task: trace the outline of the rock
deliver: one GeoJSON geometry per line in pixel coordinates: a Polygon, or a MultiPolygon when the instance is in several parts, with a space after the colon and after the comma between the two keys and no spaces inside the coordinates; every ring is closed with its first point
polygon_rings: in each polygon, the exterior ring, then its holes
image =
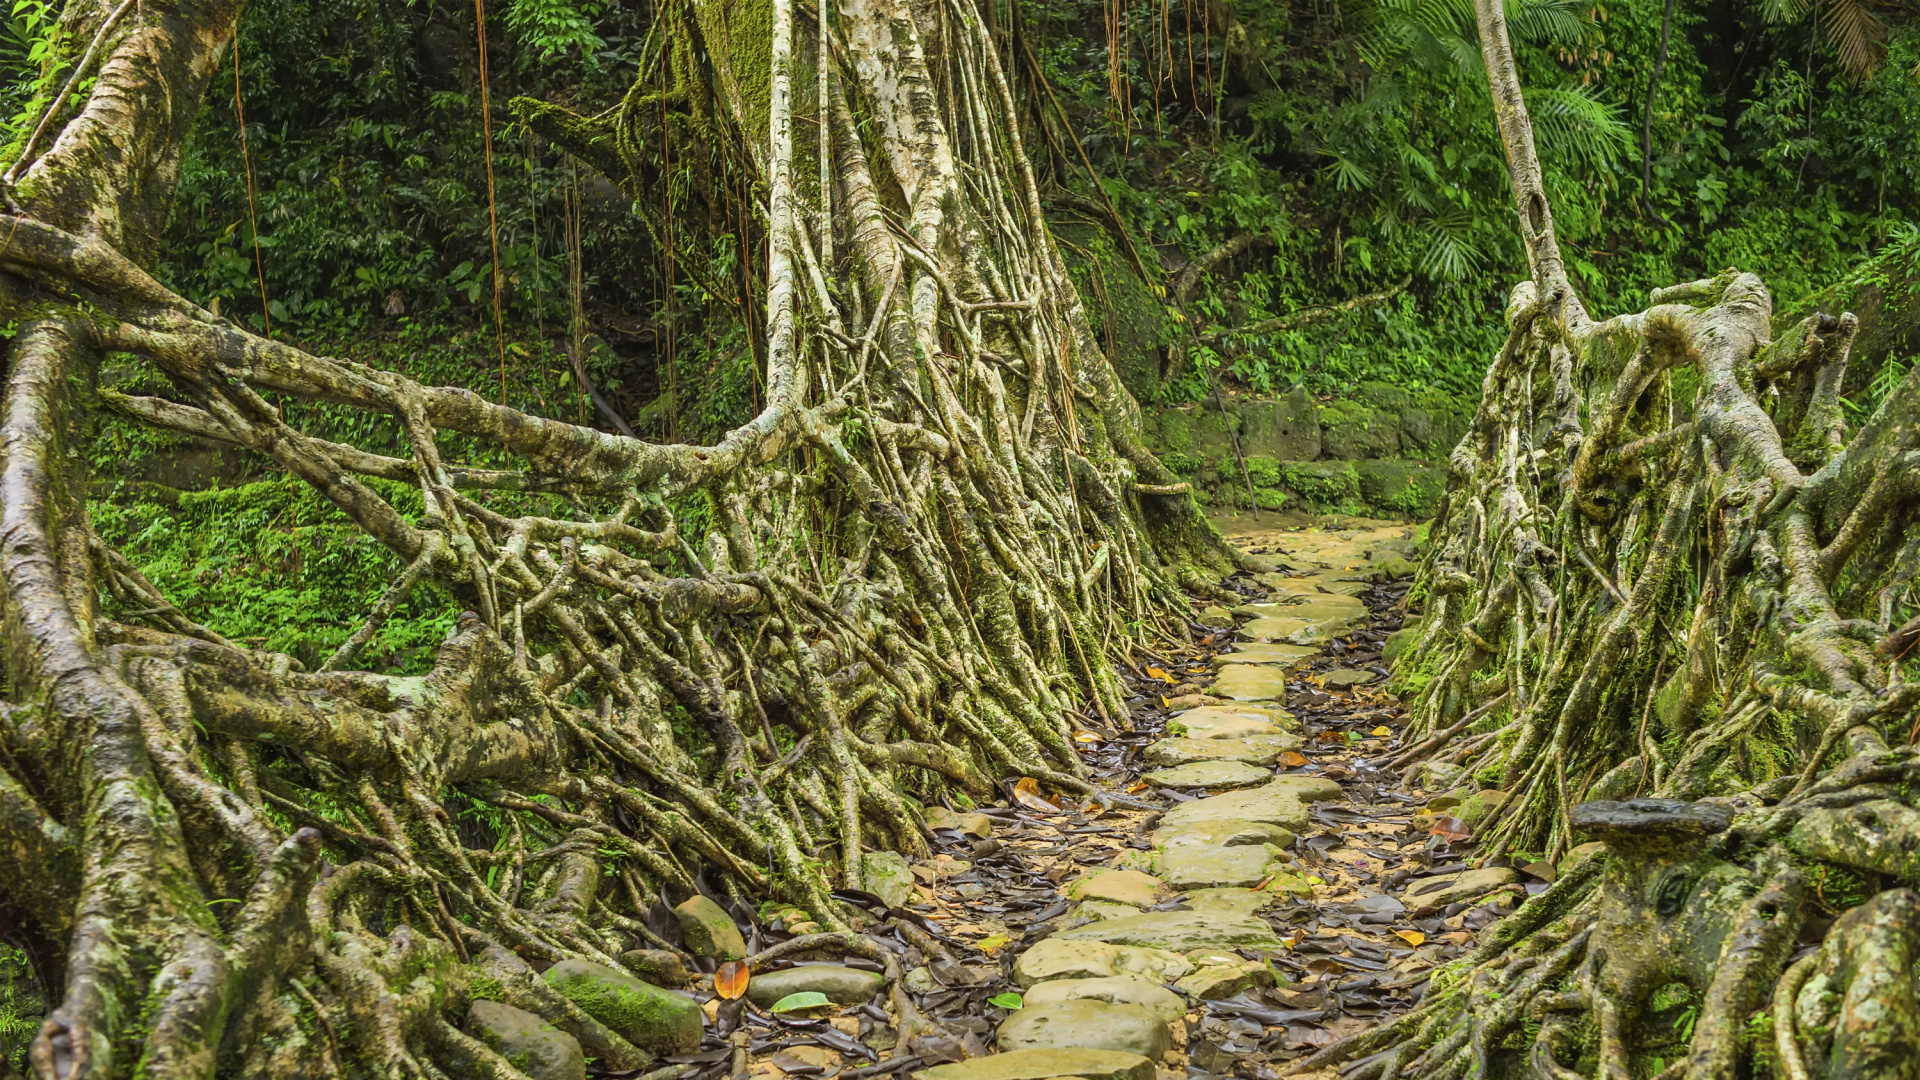
{"type": "Polygon", "coordinates": [[[1267,713],[1224,706],[1208,706],[1174,716],[1168,720],[1166,729],[1169,737],[1183,737],[1201,740],[1283,734],[1282,728],[1267,713]]]}
{"type": "Polygon", "coordinates": [[[678,955],[665,950],[636,949],[623,952],[620,957],[621,962],[643,980],[665,988],[681,988],[689,985],[694,978],[686,969],[678,955]]]}
{"type": "Polygon", "coordinates": [[[1342,791],[1336,782],[1319,777],[1283,776],[1259,787],[1219,795],[1182,804],[1167,812],[1161,819],[1161,828],[1170,829],[1196,822],[1221,822],[1235,820],[1273,824],[1297,833],[1304,831],[1308,822],[1306,803],[1340,797],[1342,791]]]}
{"type": "Polygon", "coordinates": [[[700,1045],[705,1019],[698,1004],[692,998],[642,982],[599,963],[577,958],[563,960],[547,969],[541,978],[595,1019],[640,1048],[663,1054],[690,1053],[700,1045]]]}
{"type": "Polygon", "coordinates": [[[755,1004],[765,1008],[791,994],[807,992],[819,992],[837,1004],[850,1005],[866,1002],[885,987],[887,980],[882,974],[834,964],[814,963],[751,976],[747,989],[747,997],[755,1004]]]}
{"type": "Polygon", "coordinates": [[[1048,941],[1094,941],[1117,945],[1180,951],[1198,948],[1282,948],[1282,943],[1265,921],[1251,917],[1237,917],[1218,912],[1196,911],[1167,911],[1145,913],[1125,918],[1105,921],[1055,934],[1048,941]]]}
{"type": "Polygon", "coordinates": [[[1147,764],[1162,767],[1173,767],[1203,761],[1238,761],[1253,765],[1272,765],[1283,751],[1300,748],[1303,741],[1298,735],[1279,734],[1228,738],[1198,739],[1185,738],[1160,740],[1147,747],[1144,758],[1147,764]]]}
{"type": "Polygon", "coordinates": [[[1241,633],[1257,641],[1280,642],[1316,646],[1324,644],[1338,632],[1335,628],[1304,618],[1272,616],[1255,619],[1241,627],[1241,633]]]}
{"type": "Polygon", "coordinates": [[[1262,575],[1258,578],[1270,591],[1276,599],[1292,596],[1318,597],[1328,595],[1357,596],[1366,589],[1368,582],[1351,571],[1339,570],[1298,577],[1289,577],[1282,575],[1262,575]]]}
{"type": "Polygon", "coordinates": [[[1114,869],[1134,870],[1151,874],[1154,868],[1154,857],[1152,852],[1127,847],[1118,852],[1111,861],[1110,867],[1114,869]]]}
{"type": "Polygon", "coordinates": [[[1022,988],[1053,979],[1102,978],[1125,974],[1134,974],[1162,982],[1183,976],[1193,969],[1191,962],[1177,953],[1155,948],[1127,947],[1096,940],[1071,940],[1056,934],[1032,945],[1015,962],[1013,977],[1022,988]]]}
{"type": "Polygon", "coordinates": [[[1165,885],[1158,879],[1149,874],[1128,870],[1106,870],[1093,873],[1071,884],[1066,893],[1072,899],[1086,901],[1104,901],[1140,908],[1150,907],[1164,899],[1165,885]]]}
{"type": "Polygon", "coordinates": [[[1229,963],[1203,966],[1174,984],[1176,990],[1194,999],[1206,1001],[1230,998],[1251,988],[1272,986],[1275,982],[1273,971],[1263,962],[1236,959],[1229,963]]]}
{"type": "Polygon", "coordinates": [[[1002,1052],[1051,1047],[1084,1048],[1133,1053],[1158,1061],[1171,1046],[1167,1022],[1143,1006],[1086,999],[1073,999],[1024,1007],[1006,1018],[995,1037],[1002,1052]]]}
{"type": "Polygon", "coordinates": [[[1467,797],[1452,811],[1452,815],[1471,827],[1476,827],[1504,805],[1509,796],[1507,792],[1496,789],[1485,789],[1467,797]]]}
{"type": "Polygon", "coordinates": [[[1239,820],[1202,821],[1158,829],[1150,836],[1156,847],[1169,851],[1184,847],[1220,847],[1272,845],[1283,851],[1293,846],[1294,834],[1285,829],[1268,823],[1239,820]]]}
{"type": "Polygon", "coordinates": [[[1352,596],[1328,593],[1318,593],[1305,596],[1291,596],[1271,614],[1351,625],[1366,621],[1370,616],[1370,611],[1364,601],[1352,596]]]}
{"type": "Polygon", "coordinates": [[[1065,979],[1043,982],[1032,987],[1024,995],[1028,1007],[1078,999],[1085,999],[1145,1007],[1167,1024],[1180,1021],[1188,1010],[1181,997],[1159,983],[1136,975],[1121,975],[1103,978],[1065,979]]]}
{"type": "Polygon", "coordinates": [[[1268,885],[1266,890],[1277,895],[1286,895],[1310,901],[1314,896],[1313,886],[1305,878],[1293,873],[1281,873],[1276,875],[1268,885]]]}
{"type": "Polygon", "coordinates": [[[1247,787],[1263,783],[1272,777],[1272,771],[1235,760],[1200,761],[1144,774],[1140,779],[1157,787],[1230,789],[1247,787]]]}
{"type": "Polygon", "coordinates": [[[499,1002],[477,999],[471,1005],[467,1021],[467,1032],[497,1052],[522,1072],[536,1080],[585,1080],[585,1059],[581,1046],[573,1036],[556,1028],[539,1016],[499,1002]]]}
{"type": "Polygon", "coordinates": [[[1382,661],[1390,666],[1420,642],[1421,626],[1420,620],[1409,620],[1401,629],[1390,633],[1382,646],[1382,661]]]}
{"type": "Polygon", "coordinates": [[[1038,1048],[1002,1053],[916,1071],[911,1074],[912,1080],[1048,1080],[1059,1077],[1079,1077],[1085,1080],[1155,1080],[1155,1066],[1153,1060],[1141,1055],[1089,1048],[1066,1049],[1038,1048]]]}
{"type": "Polygon", "coordinates": [[[1202,911],[1221,911],[1240,916],[1251,916],[1273,904],[1275,899],[1271,894],[1251,888],[1233,887],[1198,888],[1188,892],[1183,897],[1190,909],[1202,911]]]}
{"type": "Polygon", "coordinates": [[[744,939],[731,917],[718,903],[705,895],[697,894],[674,908],[688,951],[697,956],[709,957],[722,962],[746,958],[748,952],[744,939]]]}
{"type": "Polygon", "coordinates": [[[1089,921],[1097,921],[1130,916],[1139,912],[1140,908],[1130,905],[1105,901],[1085,901],[1074,905],[1073,912],[1076,917],[1089,921]]]}
{"type": "Polygon", "coordinates": [[[1247,664],[1229,664],[1220,670],[1209,690],[1214,696],[1235,700],[1256,701],[1285,700],[1287,689],[1285,671],[1275,666],[1247,664]]]}
{"type": "Polygon", "coordinates": [[[1475,900],[1500,887],[1520,880],[1518,873],[1510,868],[1501,867],[1472,870],[1415,880],[1403,894],[1404,901],[1410,908],[1421,909],[1446,906],[1457,902],[1475,900]]]}
{"type": "Polygon", "coordinates": [[[1322,679],[1322,684],[1325,688],[1333,690],[1345,690],[1375,682],[1378,678],[1377,673],[1360,669],[1340,668],[1328,672],[1322,679]]]}
{"type": "Polygon", "coordinates": [[[1273,852],[1265,846],[1242,845],[1206,847],[1181,846],[1168,849],[1161,854],[1156,865],[1171,888],[1180,891],[1226,888],[1252,889],[1270,874],[1269,867],[1278,860],[1273,852]]]}
{"type": "Polygon", "coordinates": [[[1338,910],[1351,914],[1398,915],[1407,909],[1402,902],[1384,894],[1374,894],[1357,900],[1341,904],[1338,910]]]}
{"type": "Polygon", "coordinates": [[[927,965],[908,969],[902,976],[902,984],[907,990],[917,994],[933,993],[941,990],[942,986],[927,965]]]}
{"type": "Polygon", "coordinates": [[[898,853],[885,851],[867,852],[861,859],[862,876],[867,891],[879,897],[890,907],[901,907],[914,895],[914,879],[906,859],[898,853]]]}
{"type": "Polygon", "coordinates": [[[1218,604],[1213,604],[1202,609],[1199,614],[1199,621],[1204,625],[1218,627],[1227,627],[1232,625],[1232,617],[1229,611],[1218,604]]]}
{"type": "Polygon", "coordinates": [[[927,806],[922,813],[923,822],[929,830],[940,829],[952,829],[983,839],[990,838],[994,831],[994,821],[990,816],[980,813],[957,813],[940,806],[927,806]]]}
{"type": "Polygon", "coordinates": [[[1282,667],[1291,667],[1319,655],[1320,650],[1306,646],[1266,643],[1245,643],[1236,647],[1234,651],[1216,654],[1209,663],[1217,669],[1232,665],[1274,665],[1282,667]]]}

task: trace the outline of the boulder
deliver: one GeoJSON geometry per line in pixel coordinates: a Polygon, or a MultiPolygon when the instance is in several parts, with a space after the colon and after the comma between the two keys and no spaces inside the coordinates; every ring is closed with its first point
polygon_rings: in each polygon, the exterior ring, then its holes
{"type": "Polygon", "coordinates": [[[1050,1080],[1057,1077],[1079,1077],[1085,1080],[1155,1080],[1155,1061],[1142,1055],[1088,1048],[1067,1049],[1037,1048],[990,1055],[916,1071],[911,1074],[912,1080],[1050,1080]]]}
{"type": "Polygon", "coordinates": [[[1198,822],[1248,821],[1272,824],[1296,833],[1304,831],[1308,822],[1306,803],[1341,797],[1341,788],[1333,780],[1308,776],[1283,776],[1259,787],[1192,801],[1173,808],[1161,818],[1160,828],[1170,829],[1198,822]]]}
{"type": "Polygon", "coordinates": [[[1186,975],[1194,967],[1184,956],[1160,949],[1123,946],[1096,940],[1068,939],[1056,934],[1036,943],[1020,955],[1014,966],[1014,979],[1022,988],[1053,979],[1102,978],[1125,974],[1134,974],[1162,982],[1186,975]]]}
{"type": "Polygon", "coordinates": [[[1331,627],[1308,619],[1286,616],[1269,616],[1255,619],[1241,627],[1241,632],[1256,641],[1285,642],[1301,645],[1323,645],[1339,631],[1331,627]]]}
{"type": "Polygon", "coordinates": [[[746,942],[732,918],[717,902],[704,895],[697,894],[674,908],[688,951],[697,956],[708,957],[721,962],[743,959],[747,956],[746,942]]]}
{"type": "Polygon", "coordinates": [[[1011,1014],[999,1027],[996,1038],[1000,1050],[1013,1051],[1042,1048],[1086,1048],[1137,1054],[1158,1061],[1171,1046],[1167,1022],[1144,1006],[1087,999],[1071,999],[1063,1001],[1027,1006],[1011,1014]]]}
{"type": "Polygon", "coordinates": [[[879,897],[891,907],[901,907],[914,895],[914,879],[907,861],[901,854],[888,851],[867,852],[861,859],[862,877],[867,891],[879,897]]]}
{"type": "Polygon", "coordinates": [[[1390,665],[1411,650],[1420,641],[1421,627],[1421,619],[1408,619],[1401,629],[1390,633],[1382,646],[1382,661],[1390,665]]]}
{"type": "Polygon", "coordinates": [[[574,958],[560,961],[545,971],[541,978],[593,1018],[638,1047],[661,1054],[690,1053],[700,1045],[705,1019],[698,1003],[690,997],[654,986],[592,961],[574,958]]]}
{"type": "Polygon", "coordinates": [[[886,986],[887,979],[882,974],[836,964],[813,963],[751,976],[747,989],[747,997],[755,1004],[765,1009],[790,994],[813,992],[824,994],[830,1001],[845,1005],[859,1004],[870,1000],[886,986]]]}
{"type": "Polygon", "coordinates": [[[1230,789],[1248,787],[1264,783],[1273,776],[1270,770],[1235,760],[1197,761],[1144,774],[1141,779],[1155,787],[1230,789]]]}
{"type": "Polygon", "coordinates": [[[1125,918],[1105,921],[1061,932],[1048,939],[1068,942],[1093,941],[1116,945],[1181,952],[1198,948],[1282,948],[1283,944],[1266,921],[1251,917],[1238,917],[1219,912],[1175,910],[1145,913],[1125,918]]]}
{"type": "Polygon", "coordinates": [[[1079,999],[1085,999],[1145,1007],[1168,1024],[1180,1021],[1187,1012],[1186,1004],[1180,997],[1159,983],[1136,975],[1122,975],[1104,978],[1064,979],[1044,982],[1031,987],[1024,995],[1027,1007],[1079,999]]]}
{"type": "Polygon", "coordinates": [[[1168,768],[1203,761],[1236,761],[1254,765],[1272,765],[1283,751],[1300,748],[1303,741],[1299,736],[1290,734],[1248,736],[1243,738],[1193,739],[1189,738],[1161,740],[1149,745],[1144,756],[1146,764],[1168,768]]]}
{"type": "Polygon", "coordinates": [[[636,949],[623,952],[620,957],[621,962],[644,981],[666,988],[682,988],[693,982],[693,976],[689,973],[678,955],[665,950],[645,949],[636,949]]]}
{"type": "Polygon", "coordinates": [[[536,1080],[585,1080],[585,1057],[579,1042],[571,1035],[556,1028],[539,1016],[503,1003],[487,1000],[476,1000],[471,1005],[467,1020],[468,1033],[504,1057],[521,1072],[536,1080]]]}
{"type": "Polygon", "coordinates": [[[1233,404],[1241,419],[1241,441],[1246,453],[1267,456],[1281,460],[1312,461],[1320,456],[1322,434],[1318,406],[1304,386],[1298,386],[1286,394],[1272,399],[1238,399],[1233,404]]]}
{"type": "Polygon", "coordinates": [[[1397,457],[1401,449],[1398,415],[1366,403],[1350,400],[1335,400],[1321,406],[1319,419],[1322,432],[1322,457],[1346,461],[1397,457]]]}
{"type": "Polygon", "coordinates": [[[1074,917],[1088,921],[1097,921],[1124,917],[1139,913],[1141,909],[1135,906],[1107,901],[1092,900],[1080,902],[1073,906],[1074,917]]]}
{"type": "Polygon", "coordinates": [[[1070,898],[1083,901],[1103,901],[1140,908],[1150,907],[1164,899],[1165,884],[1151,875],[1131,870],[1106,870],[1093,873],[1071,884],[1066,891],[1070,898]]]}

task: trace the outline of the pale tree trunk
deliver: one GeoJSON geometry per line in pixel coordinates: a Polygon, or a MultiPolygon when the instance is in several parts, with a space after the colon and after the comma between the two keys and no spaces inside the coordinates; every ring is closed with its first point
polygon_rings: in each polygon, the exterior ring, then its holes
{"type": "Polygon", "coordinates": [[[1533,278],[1512,290],[1506,342],[1487,371],[1479,414],[1451,458],[1451,480],[1414,595],[1425,606],[1418,639],[1395,675],[1411,706],[1407,751],[1390,763],[1430,789],[1501,787],[1506,795],[1477,827],[1480,858],[1557,863],[1558,881],[1489,931],[1471,956],[1435,978],[1415,1012],[1304,1059],[1295,1072],[1345,1061],[1343,1077],[1478,1077],[1505,1070],[1559,1080],[1750,1076],[1760,1060],[1791,1079],[1911,1075],[1920,1045],[1911,971],[1920,937],[1913,892],[1919,759],[1909,742],[1920,696],[1912,661],[1920,488],[1920,378],[1907,378],[1857,431],[1842,424],[1839,396],[1856,322],[1852,314],[1813,316],[1775,336],[1769,292],[1756,276],[1736,272],[1655,291],[1647,311],[1592,321],[1566,278],[1499,3],[1477,0],[1484,54],[1533,278]],[[1788,968],[1797,944],[1821,946],[1788,968]],[[1604,856],[1574,848],[1604,840],[1604,856]]]}
{"type": "Polygon", "coordinates": [[[850,0],[809,32],[790,4],[675,6],[675,89],[590,120],[523,101],[522,114],[624,183],[643,123],[692,122],[746,145],[765,190],[767,407],[715,446],[663,446],[560,422],[256,336],[171,293],[150,277],[186,135],[239,14],[236,6],[146,3],[74,16],[79,41],[101,34],[97,83],[78,115],[55,117],[45,152],[16,172],[0,265],[20,328],[8,347],[0,510],[8,707],[0,712],[0,898],[59,959],[61,999],[29,1051],[35,1076],[520,1076],[514,1065],[450,1024],[481,984],[574,1035],[607,1069],[635,1068],[650,1056],[545,987],[529,967],[576,956],[619,967],[627,950],[665,946],[643,919],[654,899],[707,889],[743,902],[774,895],[810,910],[837,949],[892,960],[856,934],[830,888],[862,885],[866,851],[926,851],[915,800],[986,798],[1008,776],[1087,793],[1075,731],[1127,723],[1112,657],[1152,635],[1186,638],[1184,587],[1205,591],[1236,560],[1139,440],[1139,411],[1099,352],[1047,229],[1000,59],[972,5],[850,0]],[[103,405],[124,419],[239,445],[306,481],[406,567],[362,627],[319,671],[229,641],[175,606],[88,525],[83,447],[103,405]],[[465,609],[426,679],[352,670],[355,653],[426,582],[442,585],[465,609]],[[379,455],[290,427],[278,402],[324,401],[390,416],[408,435],[405,457],[379,455]],[[95,385],[96,357],[112,350],[154,365],[172,384],[164,396],[128,396],[95,385]],[[715,524],[698,551],[681,536],[665,499],[704,493],[715,524]],[[498,446],[518,464],[483,467],[445,459],[442,433],[498,446]],[[450,819],[464,805],[487,820],[494,846],[472,849],[450,819]],[[403,514],[366,477],[416,486],[425,513],[403,514]],[[826,87],[813,124],[794,122],[800,86],[826,87]],[[650,559],[665,552],[684,570],[664,576],[650,559]]]}

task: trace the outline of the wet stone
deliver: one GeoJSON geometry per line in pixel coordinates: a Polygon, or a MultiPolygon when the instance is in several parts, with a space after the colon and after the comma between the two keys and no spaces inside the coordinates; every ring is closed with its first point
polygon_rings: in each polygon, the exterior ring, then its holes
{"type": "Polygon", "coordinates": [[[1150,837],[1155,846],[1170,851],[1179,848],[1225,847],[1270,844],[1281,850],[1291,848],[1295,835],[1284,828],[1267,823],[1240,820],[1195,821],[1182,825],[1157,829],[1150,837]]]}
{"type": "Polygon", "coordinates": [[[1048,1080],[1059,1077],[1080,1077],[1086,1080],[1155,1080],[1154,1060],[1142,1055],[1088,1048],[1037,1048],[991,1055],[917,1071],[911,1074],[912,1080],[1048,1080]]]}
{"type": "Polygon", "coordinates": [[[1000,1026],[996,1040],[1003,1052],[1042,1048],[1086,1048],[1138,1054],[1158,1061],[1171,1046],[1167,1023],[1147,1007],[1086,999],[1071,1000],[1028,1006],[1012,1013],[1000,1026]]]}
{"type": "Polygon", "coordinates": [[[1269,823],[1299,834],[1308,825],[1307,802],[1340,798],[1342,793],[1337,783],[1323,778],[1303,776],[1287,776],[1278,778],[1260,787],[1227,793],[1182,804],[1167,812],[1160,821],[1162,829],[1171,829],[1197,822],[1213,823],[1234,820],[1269,823]]]}
{"type": "Polygon", "coordinates": [[[834,964],[803,964],[791,968],[754,975],[748,982],[747,996],[755,1004],[765,1008],[791,994],[807,992],[819,992],[835,1003],[850,1005],[868,1001],[886,986],[886,978],[882,974],[834,964]]]}
{"type": "Polygon", "coordinates": [[[1241,917],[1219,912],[1175,911],[1145,913],[1060,932],[1047,940],[1106,942],[1113,945],[1143,947],[1182,952],[1198,948],[1282,948],[1282,943],[1265,921],[1252,917],[1241,917]]]}
{"type": "Polygon", "coordinates": [[[1302,744],[1301,737],[1290,734],[1248,736],[1243,738],[1182,739],[1164,739],[1149,745],[1144,756],[1145,762],[1150,765],[1169,768],[1204,761],[1237,761],[1252,765],[1272,765],[1282,752],[1299,748],[1302,744]]]}
{"type": "Polygon", "coordinates": [[[1269,616],[1255,619],[1241,627],[1241,632],[1255,641],[1283,642],[1301,645],[1320,645],[1330,640],[1336,631],[1330,626],[1307,619],[1289,616],[1269,616]]]}
{"type": "Polygon", "coordinates": [[[1143,781],[1158,787],[1230,789],[1248,787],[1266,782],[1272,775],[1269,770],[1233,760],[1195,762],[1175,767],[1147,773],[1142,776],[1143,781]]]}
{"type": "Polygon", "coordinates": [[[990,838],[994,831],[994,820],[987,815],[979,813],[960,813],[938,806],[927,806],[921,814],[927,829],[954,829],[968,835],[983,839],[990,838]]]}
{"type": "Polygon", "coordinates": [[[1106,978],[1062,979],[1040,983],[1029,989],[1024,996],[1028,1007],[1070,1000],[1083,999],[1144,1007],[1169,1024],[1181,1020],[1187,1012],[1186,1004],[1180,997],[1158,982],[1136,975],[1121,975],[1106,978]]]}
{"type": "Polygon", "coordinates": [[[1284,700],[1287,692],[1286,671],[1276,666],[1248,664],[1229,664],[1221,669],[1209,690],[1214,696],[1234,700],[1255,701],[1284,700]]]}
{"type": "Polygon", "coordinates": [[[1097,940],[1072,940],[1057,934],[1032,945],[1015,961],[1014,978],[1023,987],[1053,979],[1102,978],[1125,974],[1136,974],[1159,982],[1183,976],[1192,970],[1192,963],[1178,953],[1156,948],[1128,947],[1097,940]]]}
{"type": "Polygon", "coordinates": [[[648,984],[593,961],[571,958],[556,963],[541,975],[548,984],[579,1006],[584,1012],[640,1048],[663,1054],[689,1053],[699,1046],[705,1022],[699,1004],[689,997],[648,984]]]}
{"type": "Polygon", "coordinates": [[[585,1080],[585,1059],[581,1046],[573,1036],[554,1027],[539,1016],[499,1002],[478,999],[472,1003],[467,1020],[467,1032],[504,1057],[521,1072],[536,1080],[585,1080]]]}

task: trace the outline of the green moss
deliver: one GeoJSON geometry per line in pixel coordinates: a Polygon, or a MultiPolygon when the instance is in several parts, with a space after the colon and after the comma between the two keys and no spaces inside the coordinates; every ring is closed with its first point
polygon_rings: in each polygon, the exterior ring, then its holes
{"type": "Polygon", "coordinates": [[[1259,488],[1268,488],[1275,487],[1282,483],[1283,479],[1280,463],[1270,456],[1262,455],[1255,455],[1245,458],[1246,473],[1253,485],[1259,488]]]}
{"type": "Polygon", "coordinates": [[[567,960],[547,970],[543,979],[592,1017],[639,1046],[658,1052],[687,1052],[698,1046],[704,1022],[699,1007],[692,999],[658,988],[599,964],[578,960],[567,960]]]}

